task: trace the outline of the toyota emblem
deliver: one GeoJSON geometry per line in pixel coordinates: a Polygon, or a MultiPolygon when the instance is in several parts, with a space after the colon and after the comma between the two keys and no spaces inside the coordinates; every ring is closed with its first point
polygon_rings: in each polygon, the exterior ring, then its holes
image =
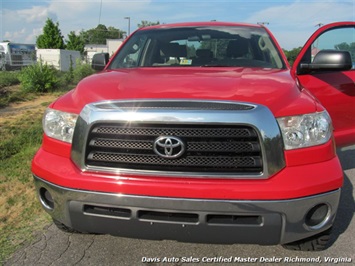
{"type": "Polygon", "coordinates": [[[174,158],[179,158],[185,151],[185,146],[184,142],[180,139],[176,137],[168,136],[161,136],[156,139],[153,146],[154,150],[155,153],[161,157],[173,159],[174,158]]]}

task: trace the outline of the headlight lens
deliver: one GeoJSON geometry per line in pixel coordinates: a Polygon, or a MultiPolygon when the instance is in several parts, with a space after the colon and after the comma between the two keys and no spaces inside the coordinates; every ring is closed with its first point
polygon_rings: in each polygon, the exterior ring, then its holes
{"type": "Polygon", "coordinates": [[[294,116],[278,118],[277,120],[281,129],[284,143],[286,150],[301,148],[318,145],[325,143],[331,138],[332,134],[332,127],[331,120],[328,113],[326,111],[322,112],[302,115],[298,116],[294,116]]]}
{"type": "Polygon", "coordinates": [[[78,115],[70,113],[62,112],[54,109],[48,108],[45,113],[43,119],[43,128],[46,135],[53,138],[70,143],[72,142],[73,132],[74,134],[74,129],[78,115]]]}

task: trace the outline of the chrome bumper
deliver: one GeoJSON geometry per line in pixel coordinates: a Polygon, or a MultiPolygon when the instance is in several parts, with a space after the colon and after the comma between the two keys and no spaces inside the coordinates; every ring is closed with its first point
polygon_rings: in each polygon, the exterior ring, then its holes
{"type": "Polygon", "coordinates": [[[335,217],[339,202],[340,194],[340,189],[322,194],[298,199],[261,201],[251,200],[208,200],[202,199],[168,198],[116,194],[77,190],[57,186],[34,176],[36,188],[43,207],[53,218],[74,229],[84,232],[108,234],[127,237],[150,239],[170,239],[187,242],[222,243],[247,243],[267,245],[288,243],[314,235],[331,227],[335,217]],[[328,212],[326,217],[320,224],[311,227],[306,225],[305,218],[308,211],[318,204],[328,205],[328,212]],[[45,192],[50,192],[52,202],[45,201],[45,192]]]}

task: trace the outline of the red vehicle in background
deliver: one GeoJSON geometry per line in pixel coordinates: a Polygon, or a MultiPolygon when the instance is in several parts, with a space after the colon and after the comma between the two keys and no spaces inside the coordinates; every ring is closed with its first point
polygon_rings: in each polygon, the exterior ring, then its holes
{"type": "Polygon", "coordinates": [[[265,245],[281,244],[288,248],[304,250],[320,250],[326,248],[337,210],[343,181],[343,173],[336,152],[336,146],[355,144],[355,83],[354,56],[355,22],[334,23],[321,28],[309,39],[291,68],[273,36],[264,26],[235,23],[207,22],[162,25],[143,28],[132,34],[108,62],[108,54],[97,54],[93,60],[93,68],[102,71],[81,81],[74,90],[61,97],[49,106],[43,118],[44,136],[42,145],[33,160],[32,169],[40,202],[59,228],[66,231],[109,234],[128,237],[214,243],[253,243],[265,245]]]}

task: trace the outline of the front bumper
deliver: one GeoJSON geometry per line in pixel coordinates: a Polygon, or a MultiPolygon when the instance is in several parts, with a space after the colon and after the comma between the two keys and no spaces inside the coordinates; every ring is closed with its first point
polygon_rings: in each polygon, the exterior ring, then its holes
{"type": "Polygon", "coordinates": [[[128,195],[116,193],[106,193],[65,188],[53,184],[34,176],[36,188],[41,202],[45,210],[55,219],[69,227],[84,232],[110,234],[119,236],[149,239],[171,239],[188,242],[223,243],[249,243],[267,245],[288,243],[314,235],[331,227],[335,217],[339,202],[340,194],[340,189],[318,195],[288,200],[216,200],[158,197],[128,195]],[[305,221],[308,212],[316,205],[326,205],[328,209],[326,217],[318,224],[314,226],[308,226],[305,221]]]}

